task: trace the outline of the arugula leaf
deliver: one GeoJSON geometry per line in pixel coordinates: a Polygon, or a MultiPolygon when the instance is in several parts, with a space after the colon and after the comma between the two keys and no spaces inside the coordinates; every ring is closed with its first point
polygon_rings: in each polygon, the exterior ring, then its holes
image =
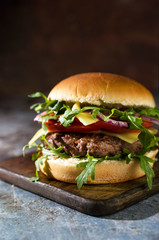
{"type": "Polygon", "coordinates": [[[140,162],[140,168],[143,170],[147,177],[147,181],[149,189],[152,189],[152,180],[154,176],[155,178],[155,174],[153,170],[153,169],[149,163],[149,162],[153,162],[155,161],[150,158],[146,156],[142,155],[138,155],[137,157],[139,158],[140,162]]]}
{"type": "Polygon", "coordinates": [[[45,111],[49,110],[49,109],[54,107],[58,101],[56,100],[51,100],[51,101],[48,99],[47,98],[44,94],[40,92],[37,92],[29,95],[28,96],[32,98],[36,98],[40,97],[44,98],[45,102],[41,103],[36,103],[31,106],[30,109],[34,109],[38,114],[40,111],[45,111]]]}
{"type": "MultiPolygon", "coordinates": [[[[54,113],[58,114],[60,110],[65,109],[66,109],[66,106],[64,101],[59,102],[61,101],[57,101],[57,103],[52,107],[49,108],[53,111],[54,111],[54,113]]],[[[49,104],[49,106],[50,106],[50,105],[49,104]]]]}
{"type": "Polygon", "coordinates": [[[103,161],[107,159],[111,160],[114,159],[112,160],[117,160],[117,159],[119,160],[121,156],[121,154],[120,154],[113,156],[108,156],[101,158],[94,158],[92,155],[91,157],[88,153],[88,155],[85,156],[89,159],[87,160],[89,161],[81,162],[75,166],[78,167],[85,167],[85,168],[76,179],[77,181],[77,185],[78,189],[82,189],[80,188],[84,185],[83,184],[87,182],[89,175],[93,181],[95,178],[95,168],[96,164],[103,161]]]}
{"type": "Polygon", "coordinates": [[[36,177],[32,177],[28,179],[33,182],[40,180],[39,179],[39,175],[37,170],[36,173],[36,177]]]}
{"type": "Polygon", "coordinates": [[[36,173],[36,177],[34,177],[30,178],[31,181],[35,181],[39,180],[39,174],[38,172],[40,171],[39,164],[41,164],[42,165],[44,160],[45,160],[50,156],[54,155],[55,157],[55,155],[63,158],[66,158],[71,157],[64,152],[60,152],[62,151],[64,147],[54,148],[50,145],[44,136],[40,138],[42,139],[40,140],[44,140],[48,146],[49,146],[51,150],[50,150],[43,148],[42,147],[40,152],[38,152],[31,158],[34,159],[35,163],[36,170],[35,175],[36,173]],[[43,157],[39,157],[35,162],[36,156],[42,155],[41,154],[41,152],[42,152],[43,157]]]}
{"type": "Polygon", "coordinates": [[[42,121],[42,127],[45,133],[45,136],[48,132],[48,130],[46,126],[45,122],[42,121]]]}
{"type": "Polygon", "coordinates": [[[24,146],[22,150],[23,156],[25,156],[25,151],[26,149],[35,148],[36,146],[37,150],[40,150],[42,146],[41,144],[38,144],[34,142],[33,144],[28,144],[24,146]]]}
{"type": "Polygon", "coordinates": [[[95,177],[95,168],[96,164],[103,161],[107,159],[110,160],[116,160],[125,159],[127,164],[131,161],[136,159],[136,160],[140,162],[140,167],[141,169],[145,174],[147,178],[147,181],[149,189],[152,189],[152,180],[155,176],[153,169],[149,163],[152,162],[154,162],[154,160],[144,155],[139,155],[131,153],[128,149],[124,149],[123,152],[123,156],[120,154],[113,156],[106,156],[102,158],[95,158],[92,156],[87,155],[86,158],[87,156],[89,160],[84,162],[80,162],[76,167],[85,167],[84,169],[76,179],[77,181],[77,186],[80,190],[83,185],[83,184],[87,182],[88,178],[89,175],[93,181],[95,177]]]}
{"type": "Polygon", "coordinates": [[[128,115],[128,117],[127,118],[130,124],[130,129],[138,129],[143,130],[141,128],[143,127],[141,127],[143,122],[141,118],[137,118],[133,116],[128,115]]]}
{"type": "Polygon", "coordinates": [[[62,158],[69,158],[70,156],[71,155],[67,155],[65,152],[61,152],[64,148],[65,147],[60,147],[58,148],[53,148],[50,150],[43,148],[42,151],[43,155],[48,156],[58,156],[62,158]]]}
{"type": "Polygon", "coordinates": [[[133,160],[131,152],[127,149],[123,149],[123,159],[127,160],[126,161],[126,164],[129,164],[131,160],[132,161],[133,160]]]}
{"type": "MultiPolygon", "coordinates": [[[[110,156],[106,156],[105,155],[104,160],[120,160],[121,158],[121,154],[116,154],[118,155],[110,156]]],[[[102,158],[99,160],[102,161],[102,158]]]]}
{"type": "Polygon", "coordinates": [[[157,137],[156,139],[156,136],[149,132],[146,128],[142,127],[141,133],[139,134],[138,138],[142,144],[143,146],[143,148],[140,152],[140,154],[144,154],[151,148],[155,147],[157,145],[158,139],[157,137]]]}
{"type": "Polygon", "coordinates": [[[39,113],[43,110],[46,110],[46,105],[48,104],[44,103],[35,103],[37,104],[33,104],[31,107],[30,105],[30,109],[34,109],[37,113],[39,113]]]}
{"type": "Polygon", "coordinates": [[[28,148],[36,147],[38,149],[32,155],[32,161],[35,161],[35,165],[36,169],[35,174],[36,176],[29,179],[32,181],[38,181],[39,179],[39,170],[40,172],[39,164],[41,164],[42,165],[44,160],[45,160],[50,156],[55,155],[53,156],[58,156],[62,158],[66,158],[71,157],[64,152],[60,152],[63,151],[64,147],[55,148],[51,146],[45,137],[44,135],[43,137],[39,138],[42,140],[40,141],[45,141],[48,146],[49,146],[50,150],[44,148],[43,144],[38,144],[35,142],[32,144],[25,145],[23,148],[23,157],[25,154],[25,150],[28,148]]]}
{"type": "Polygon", "coordinates": [[[52,155],[57,156],[64,158],[68,158],[71,156],[69,155],[68,155],[64,152],[60,152],[63,151],[64,147],[63,146],[58,148],[52,147],[49,143],[45,137],[44,135],[42,138],[41,136],[41,140],[45,141],[45,142],[48,146],[50,149],[50,150],[43,148],[42,151],[43,155],[48,156],[52,155]]]}
{"type": "Polygon", "coordinates": [[[37,151],[33,153],[32,154],[32,161],[36,161],[41,155],[41,151],[37,151]]]}
{"type": "Polygon", "coordinates": [[[57,120],[57,115],[56,114],[52,115],[49,114],[51,113],[47,113],[47,115],[43,115],[41,116],[42,122],[48,122],[48,120],[53,119],[53,120],[57,120]]]}
{"type": "Polygon", "coordinates": [[[100,110],[100,108],[97,108],[93,109],[92,113],[92,117],[95,119],[97,116],[100,110]]]}
{"type": "Polygon", "coordinates": [[[136,109],[136,112],[142,115],[143,115],[155,118],[159,118],[159,107],[153,107],[155,108],[150,108],[136,109]]]}
{"type": "Polygon", "coordinates": [[[83,183],[86,183],[89,175],[90,175],[91,179],[94,180],[95,174],[95,165],[99,162],[95,160],[90,161],[92,162],[87,162],[84,164],[85,163],[78,164],[77,167],[83,167],[85,165],[85,168],[81,173],[76,179],[77,181],[77,186],[79,190],[82,187],[83,183]]]}
{"type": "Polygon", "coordinates": [[[38,181],[39,179],[39,173],[40,169],[39,164],[42,165],[43,165],[43,160],[45,160],[45,157],[43,156],[41,157],[39,157],[35,162],[36,171],[35,172],[36,177],[32,177],[28,180],[33,181],[38,181]]]}
{"type": "Polygon", "coordinates": [[[132,129],[137,129],[141,130],[141,132],[138,137],[138,138],[142,144],[143,145],[143,149],[141,150],[140,154],[144,154],[145,153],[151,148],[156,146],[158,141],[158,137],[157,139],[156,136],[151,133],[145,128],[142,125],[142,120],[141,118],[137,118],[133,116],[131,116],[127,114],[126,115],[124,114],[125,115],[120,117],[126,119],[129,121],[130,127],[132,129]]]}
{"type": "Polygon", "coordinates": [[[140,167],[143,172],[144,172],[147,177],[147,181],[149,189],[152,189],[152,180],[154,176],[155,178],[155,175],[152,167],[149,163],[149,162],[152,163],[156,162],[152,159],[144,155],[139,154],[135,154],[131,153],[128,149],[124,149],[124,151],[125,157],[124,157],[127,163],[128,163],[132,160],[136,160],[135,159],[139,161],[140,163],[140,167]]]}
{"type": "Polygon", "coordinates": [[[30,96],[28,97],[34,98],[43,97],[45,101],[48,101],[47,97],[45,96],[46,95],[40,92],[35,92],[37,93],[33,93],[27,96],[30,96]]]}
{"type": "Polygon", "coordinates": [[[74,120],[75,116],[81,112],[81,110],[74,109],[76,110],[72,110],[69,108],[68,107],[64,114],[60,116],[59,120],[61,124],[65,127],[71,126],[70,125],[74,120]]]}
{"type": "Polygon", "coordinates": [[[105,115],[104,121],[106,121],[110,118],[111,118],[112,115],[114,115],[116,109],[114,107],[111,111],[110,115],[106,116],[105,115]]]}
{"type": "Polygon", "coordinates": [[[123,112],[115,108],[111,109],[110,113],[111,111],[110,115],[106,116],[105,117],[104,121],[106,121],[114,115],[118,116],[122,116],[123,112]]]}
{"type": "Polygon", "coordinates": [[[37,181],[39,180],[39,176],[38,172],[40,171],[39,166],[39,162],[41,165],[44,158],[43,155],[41,158],[41,150],[43,146],[42,144],[37,144],[35,141],[34,143],[26,145],[23,148],[23,156],[25,156],[25,151],[28,147],[29,149],[31,148],[35,148],[35,147],[37,148],[36,153],[35,151],[32,155],[32,161],[35,161],[36,172],[35,173],[36,177],[33,177],[29,179],[32,181],[37,181]]]}

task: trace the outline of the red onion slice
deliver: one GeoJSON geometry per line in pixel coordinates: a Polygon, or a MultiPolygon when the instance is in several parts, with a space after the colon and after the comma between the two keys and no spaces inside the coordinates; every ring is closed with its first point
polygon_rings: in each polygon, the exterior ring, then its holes
{"type": "Polygon", "coordinates": [[[128,123],[123,121],[117,121],[113,119],[109,118],[109,119],[105,121],[105,116],[99,112],[98,111],[97,118],[99,118],[101,120],[106,122],[112,125],[115,125],[116,126],[128,128],[128,123]]]}
{"type": "Polygon", "coordinates": [[[146,121],[151,122],[155,124],[159,125],[159,120],[154,118],[142,115],[140,115],[141,118],[146,121]]]}
{"type": "Polygon", "coordinates": [[[47,114],[47,112],[45,111],[37,115],[34,119],[34,121],[42,122],[41,116],[43,116],[47,114]]]}

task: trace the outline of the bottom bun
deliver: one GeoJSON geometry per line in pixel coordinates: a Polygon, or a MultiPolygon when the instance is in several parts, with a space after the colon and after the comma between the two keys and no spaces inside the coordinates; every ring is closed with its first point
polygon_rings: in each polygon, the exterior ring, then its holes
{"type": "MultiPolygon", "coordinates": [[[[123,182],[141,177],[145,175],[145,174],[140,168],[140,166],[139,161],[134,160],[128,164],[127,165],[125,160],[104,160],[103,162],[99,163],[95,166],[95,178],[93,181],[89,176],[87,183],[88,184],[97,184],[112,183],[123,182]]],[[[65,182],[72,183],[76,183],[76,177],[81,173],[84,168],[77,168],[76,165],[80,162],[88,161],[87,159],[71,158],[65,159],[59,158],[56,156],[52,156],[42,162],[44,163],[40,165],[40,169],[44,174],[50,178],[52,178],[65,182]]],[[[155,160],[155,157],[158,152],[158,150],[153,150],[145,154],[146,156],[155,160]]],[[[153,163],[149,163],[152,165],[153,167],[153,163]]]]}

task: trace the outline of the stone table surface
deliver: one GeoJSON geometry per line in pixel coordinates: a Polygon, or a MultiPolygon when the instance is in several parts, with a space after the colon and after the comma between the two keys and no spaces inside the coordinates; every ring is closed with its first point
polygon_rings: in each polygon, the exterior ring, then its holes
{"type": "MultiPolygon", "coordinates": [[[[0,240],[8,240],[15,239],[32,240],[57,239],[62,240],[79,239],[83,240],[88,239],[92,240],[97,239],[159,239],[159,193],[154,195],[146,200],[140,202],[128,208],[109,216],[101,217],[94,217],[86,215],[74,210],[44,198],[24,190],[0,180],[0,240]]],[[[28,141],[39,126],[32,121],[35,114],[29,111],[27,104],[24,102],[18,99],[6,102],[1,102],[0,109],[0,160],[1,160],[14,156],[21,155],[21,149],[28,141]]]]}

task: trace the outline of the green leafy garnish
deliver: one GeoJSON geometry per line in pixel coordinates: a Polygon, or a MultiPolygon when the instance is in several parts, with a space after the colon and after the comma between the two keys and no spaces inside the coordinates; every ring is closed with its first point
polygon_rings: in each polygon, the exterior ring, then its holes
{"type": "Polygon", "coordinates": [[[155,108],[150,108],[136,109],[137,113],[138,113],[142,115],[154,118],[159,118],[159,107],[153,107],[155,108]]]}
{"type": "Polygon", "coordinates": [[[77,181],[77,186],[79,190],[81,188],[83,184],[87,182],[88,176],[90,176],[92,180],[94,180],[95,174],[95,165],[99,162],[95,160],[93,160],[89,162],[83,162],[78,164],[77,167],[85,167],[85,168],[81,173],[76,179],[77,181]]]}
{"type": "Polygon", "coordinates": [[[31,177],[30,180],[33,181],[38,181],[39,179],[39,173],[40,169],[39,164],[42,165],[43,165],[43,160],[45,160],[45,157],[43,156],[41,157],[39,157],[35,162],[36,171],[35,172],[36,177],[31,177]]]}
{"type": "Polygon", "coordinates": [[[75,116],[81,112],[80,110],[71,110],[71,108],[67,108],[67,109],[64,114],[59,117],[59,120],[61,124],[65,127],[71,126],[70,125],[74,120],[75,116]]]}
{"type": "Polygon", "coordinates": [[[155,174],[153,170],[153,169],[149,163],[149,162],[153,162],[155,161],[150,158],[146,156],[142,155],[138,155],[138,156],[140,163],[140,168],[143,170],[147,177],[147,181],[149,189],[152,189],[152,180],[154,176],[155,178],[155,174]]]}
{"type": "Polygon", "coordinates": [[[44,94],[40,92],[37,92],[29,95],[28,96],[32,98],[36,98],[40,97],[44,98],[45,102],[41,103],[36,103],[31,106],[30,109],[34,109],[37,113],[40,113],[42,111],[49,111],[51,114],[51,112],[58,113],[63,107],[64,104],[65,106],[65,102],[61,101],[62,102],[55,100],[49,100],[44,94]]]}
{"type": "MultiPolygon", "coordinates": [[[[24,157],[25,155],[25,151],[26,149],[35,148],[37,149],[37,151],[41,150],[42,146],[41,144],[37,144],[35,141],[34,143],[25,145],[22,150],[23,154],[24,157]]],[[[34,156],[35,156],[35,155],[34,154],[34,156]]]]}
{"type": "Polygon", "coordinates": [[[156,162],[152,159],[144,155],[138,154],[134,154],[129,151],[130,150],[124,149],[125,157],[123,158],[125,158],[127,163],[128,163],[133,160],[138,160],[140,163],[140,167],[141,169],[145,174],[147,178],[147,181],[149,189],[152,189],[152,180],[154,176],[155,178],[155,176],[152,166],[148,163],[152,163],[156,162]]]}
{"type": "Polygon", "coordinates": [[[94,158],[93,156],[87,155],[86,156],[88,159],[88,161],[82,162],[76,165],[76,167],[85,167],[85,168],[76,179],[77,181],[77,186],[80,190],[83,185],[83,184],[87,182],[89,175],[93,181],[95,177],[95,168],[96,164],[101,162],[107,159],[111,160],[111,159],[115,160],[120,159],[121,155],[122,154],[117,154],[119,155],[112,156],[114,157],[108,156],[101,158],[94,158]]]}
{"type": "Polygon", "coordinates": [[[36,150],[32,155],[32,161],[35,161],[36,172],[35,173],[36,177],[34,177],[30,178],[31,181],[35,181],[39,180],[39,176],[38,172],[40,171],[39,164],[41,164],[42,165],[44,160],[45,160],[50,156],[58,156],[62,158],[66,158],[71,157],[64,152],[63,151],[64,147],[62,147],[56,148],[51,146],[45,137],[45,136],[40,137],[41,141],[45,141],[45,142],[50,149],[48,149],[44,148],[43,144],[38,144],[35,142],[31,144],[25,145],[23,148],[23,156],[25,156],[25,150],[28,148],[36,148],[36,150]]]}
{"type": "Polygon", "coordinates": [[[25,151],[28,147],[28,149],[32,148],[36,148],[36,150],[32,155],[32,161],[35,161],[36,172],[35,173],[36,177],[34,177],[30,178],[31,181],[35,181],[39,180],[39,176],[38,172],[40,171],[39,164],[42,164],[43,162],[44,157],[41,156],[41,152],[43,145],[44,144],[37,144],[35,141],[34,143],[26,145],[23,148],[23,156],[25,156],[25,151]]]}
{"type": "Polygon", "coordinates": [[[44,135],[42,138],[41,136],[41,140],[44,140],[47,145],[50,149],[49,150],[45,148],[42,149],[42,151],[43,155],[48,156],[55,155],[53,156],[58,156],[62,158],[68,158],[71,156],[69,155],[68,155],[64,152],[60,152],[63,151],[64,147],[63,146],[56,148],[51,146],[45,137],[44,135]]]}
{"type": "Polygon", "coordinates": [[[77,186],[80,190],[83,185],[83,184],[87,182],[89,175],[93,181],[95,178],[95,165],[105,160],[122,160],[120,159],[126,160],[127,165],[130,161],[135,160],[136,160],[140,162],[140,167],[145,174],[147,178],[147,181],[149,189],[152,189],[152,180],[155,175],[152,167],[149,163],[151,162],[152,163],[155,161],[148,157],[147,156],[134,154],[129,151],[130,150],[125,149],[124,151],[124,155],[119,154],[114,156],[107,156],[103,158],[95,158],[92,156],[87,155],[89,161],[79,163],[78,165],[77,163],[77,167],[85,167],[85,168],[76,179],[77,181],[77,186]]]}
{"type": "Polygon", "coordinates": [[[128,114],[129,113],[123,113],[125,114],[121,115],[120,119],[124,120],[128,119],[127,120],[129,123],[130,129],[137,129],[141,131],[141,132],[138,137],[138,138],[143,146],[142,150],[141,150],[140,154],[144,154],[145,153],[149,150],[157,145],[158,139],[156,136],[151,133],[145,128],[142,125],[142,119],[140,118],[138,118],[128,114]]]}
{"type": "Polygon", "coordinates": [[[46,96],[44,96],[46,95],[40,92],[38,92],[28,95],[29,97],[33,98],[37,98],[41,97],[44,98],[44,99],[47,103],[48,100],[46,96]]]}

